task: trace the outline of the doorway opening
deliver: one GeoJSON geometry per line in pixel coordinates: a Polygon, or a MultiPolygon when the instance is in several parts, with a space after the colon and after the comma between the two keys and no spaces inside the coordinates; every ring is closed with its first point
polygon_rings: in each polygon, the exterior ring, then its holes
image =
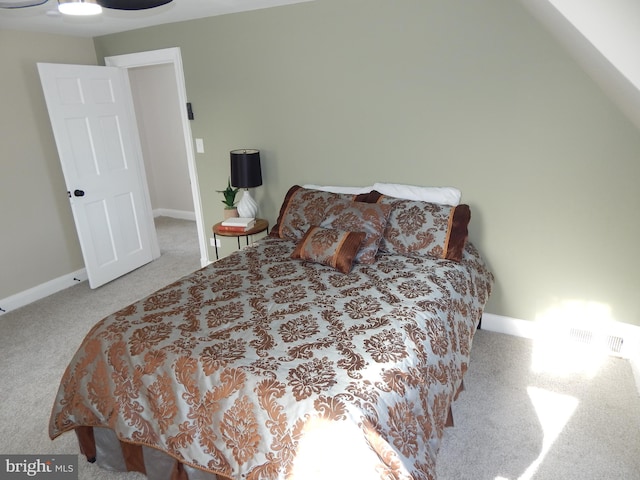
{"type": "MultiPolygon", "coordinates": [[[[134,105],[139,102],[144,103],[136,91],[140,89],[137,82],[143,82],[149,78],[164,78],[163,95],[169,94],[174,105],[166,108],[175,108],[176,118],[175,126],[179,137],[171,148],[176,148],[176,156],[174,165],[167,164],[158,168],[147,168],[148,155],[145,155],[145,170],[148,174],[167,167],[177,173],[176,179],[183,175],[188,175],[189,186],[179,185],[173,190],[176,197],[185,196],[190,187],[191,202],[184,198],[175,200],[177,205],[184,205],[167,214],[180,217],[192,203],[198,235],[198,242],[200,253],[200,265],[204,266],[209,263],[200,193],[191,132],[186,108],[187,98],[180,48],[175,47],[166,49],[115,56],[105,57],[105,65],[127,69],[134,105]],[[186,160],[186,173],[184,163],[186,160]]],[[[150,151],[158,147],[144,130],[139,128],[141,144],[150,151]]],[[[154,194],[152,185],[159,179],[155,178],[148,183],[152,200],[154,194]]],[[[171,179],[172,172],[166,172],[171,179]]],[[[193,219],[188,215],[182,218],[193,219]]],[[[145,89],[146,94],[150,91],[145,89]]]]}

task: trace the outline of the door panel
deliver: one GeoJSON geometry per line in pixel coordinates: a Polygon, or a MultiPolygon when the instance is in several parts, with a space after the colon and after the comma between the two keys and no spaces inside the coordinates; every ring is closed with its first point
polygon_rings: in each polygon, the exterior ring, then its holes
{"type": "Polygon", "coordinates": [[[136,216],[135,202],[133,196],[129,191],[123,194],[116,196],[114,199],[117,211],[121,212],[119,219],[120,221],[119,230],[122,234],[122,242],[125,252],[135,253],[143,249],[141,235],[136,216]]]}
{"type": "Polygon", "coordinates": [[[87,202],[84,209],[86,216],[86,222],[89,228],[90,234],[89,240],[93,240],[93,244],[95,255],[94,263],[99,268],[103,267],[117,260],[117,255],[114,247],[115,243],[110,225],[107,206],[105,201],[101,199],[95,202],[87,202]]]}
{"type": "Polygon", "coordinates": [[[70,201],[90,284],[93,289],[153,260],[153,252],[158,250],[136,127],[131,114],[133,110],[127,84],[120,69],[111,67],[47,64],[38,64],[48,110],[68,191],[83,190],[83,196],[70,195],[70,201]]]}

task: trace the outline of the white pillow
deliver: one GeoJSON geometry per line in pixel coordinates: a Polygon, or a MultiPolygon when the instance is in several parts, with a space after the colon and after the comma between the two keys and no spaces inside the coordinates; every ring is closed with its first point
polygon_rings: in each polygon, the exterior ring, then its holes
{"type": "Polygon", "coordinates": [[[337,186],[325,186],[309,184],[301,186],[304,188],[317,190],[330,192],[335,193],[352,194],[356,195],[358,194],[367,193],[373,190],[373,187],[369,186],[365,187],[337,186]]]}
{"type": "Polygon", "coordinates": [[[409,200],[422,201],[447,205],[456,206],[460,203],[461,197],[461,191],[452,187],[425,187],[409,185],[386,183],[375,183],[372,188],[382,194],[393,197],[409,200]]]}

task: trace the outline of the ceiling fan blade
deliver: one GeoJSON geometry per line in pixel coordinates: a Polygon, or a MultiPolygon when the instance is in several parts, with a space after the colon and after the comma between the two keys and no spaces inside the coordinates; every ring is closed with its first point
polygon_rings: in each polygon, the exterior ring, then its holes
{"type": "MultiPolygon", "coordinates": [[[[141,10],[153,8],[170,3],[174,0],[98,0],[98,4],[105,8],[121,10],[141,10]]],[[[49,0],[0,0],[0,8],[4,9],[27,8],[45,4],[49,0]]]]}
{"type": "Polygon", "coordinates": [[[140,10],[153,8],[170,3],[173,0],[98,0],[98,2],[103,8],[107,8],[121,10],[140,10]]]}
{"type": "Polygon", "coordinates": [[[15,8],[20,8],[31,7],[41,5],[47,2],[49,0],[0,0],[0,8],[10,9],[15,8]]]}

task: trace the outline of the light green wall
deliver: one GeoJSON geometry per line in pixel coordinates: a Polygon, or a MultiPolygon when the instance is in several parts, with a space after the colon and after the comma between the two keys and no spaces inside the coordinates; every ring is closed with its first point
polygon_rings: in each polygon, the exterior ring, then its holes
{"type": "Polygon", "coordinates": [[[481,249],[497,279],[488,312],[531,320],[564,301],[573,300],[610,306],[612,318],[640,326],[636,295],[640,287],[636,242],[640,229],[636,207],[640,205],[640,191],[635,187],[640,174],[640,134],[550,35],[516,2],[504,0],[399,0],[320,0],[308,3],[180,23],[96,38],[97,57],[177,46],[182,50],[187,90],[196,118],[191,124],[194,137],[204,138],[206,154],[196,156],[207,225],[221,219],[219,195],[214,191],[224,187],[228,175],[229,149],[248,147],[261,149],[264,185],[255,192],[264,216],[273,222],[285,191],[293,183],[370,184],[373,180],[459,187],[472,208],[471,239],[481,249]]]}
{"type": "Polygon", "coordinates": [[[36,62],[87,64],[97,65],[94,46],[92,39],[2,30],[0,34],[0,61],[2,68],[0,95],[0,227],[1,231],[0,266],[0,300],[84,267],[59,161],[36,66],[36,62]]]}

